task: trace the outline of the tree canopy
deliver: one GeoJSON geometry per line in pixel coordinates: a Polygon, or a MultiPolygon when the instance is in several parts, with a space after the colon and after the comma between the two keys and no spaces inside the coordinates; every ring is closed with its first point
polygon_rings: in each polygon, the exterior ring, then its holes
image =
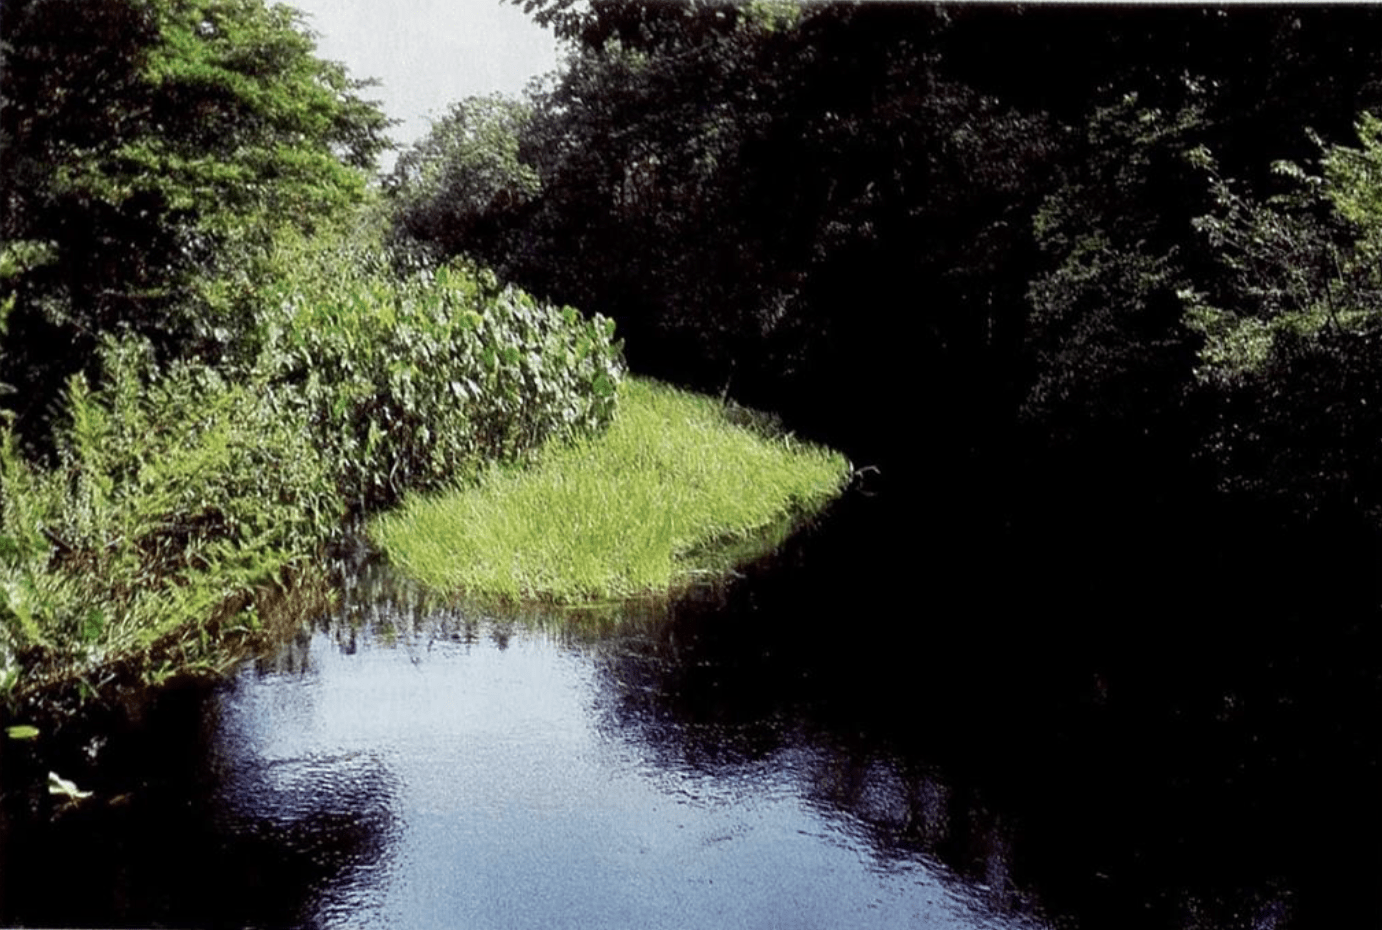
{"type": "Polygon", "coordinates": [[[90,358],[102,334],[133,332],[150,338],[165,353],[221,354],[241,335],[234,300],[272,228],[283,224],[307,230],[360,200],[376,155],[385,148],[386,119],[340,65],[320,60],[296,10],[255,0],[92,0],[76,16],[70,0],[16,0],[5,4],[0,152],[4,205],[0,222],[0,266],[8,324],[0,379],[21,391],[20,408],[29,413],[49,402],[75,359],[90,358]]]}
{"type": "MultiPolygon", "coordinates": [[[[1348,276],[1354,298],[1371,300],[1361,285],[1371,201],[1343,178],[1364,176],[1367,149],[1343,149],[1359,116],[1381,103],[1382,54],[1356,38],[1378,24],[1377,9],[1195,8],[1122,9],[928,4],[604,3],[528,0],[521,5],[568,43],[570,58],[555,84],[520,103],[466,103],[408,156],[395,193],[399,229],[447,253],[468,252],[540,293],[617,317],[635,368],[779,409],[823,439],[912,459],[877,436],[899,435],[897,403],[924,429],[936,465],[974,475],[1019,451],[1027,467],[1059,474],[1077,460],[1114,481],[1145,469],[1155,483],[1199,480],[1200,467],[1231,473],[1221,426],[1227,417],[1255,436],[1246,380],[1208,377],[1228,341],[1329,316],[1348,276]],[[1284,162],[1332,188],[1328,199],[1283,201],[1284,162]],[[505,114],[491,143],[477,130],[487,114],[505,114]],[[1295,317],[1265,309],[1289,297],[1295,317]]],[[[1310,345],[1335,339],[1327,326],[1310,345]]]]}

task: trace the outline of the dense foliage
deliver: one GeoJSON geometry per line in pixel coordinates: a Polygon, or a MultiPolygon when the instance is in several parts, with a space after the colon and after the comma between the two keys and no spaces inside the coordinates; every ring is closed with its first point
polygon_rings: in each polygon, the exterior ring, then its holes
{"type": "Polygon", "coordinates": [[[8,385],[0,425],[0,693],[31,694],[49,684],[97,688],[116,674],[160,675],[225,659],[228,645],[257,633],[260,606],[314,564],[324,544],[363,512],[392,502],[406,489],[467,482],[493,461],[519,461],[544,443],[573,440],[603,429],[613,414],[623,362],[611,321],[538,301],[476,267],[384,248],[366,182],[386,122],[339,66],[318,60],[294,10],[253,0],[99,0],[77,17],[63,0],[23,0],[4,7],[3,225],[0,229],[0,379],[8,385]]]}
{"type": "MultiPolygon", "coordinates": [[[[946,15],[927,8],[603,4],[563,26],[564,35],[581,38],[556,86],[509,113],[521,160],[541,183],[536,194],[510,170],[509,195],[480,211],[420,179],[476,172],[448,122],[410,154],[392,180],[402,229],[449,252],[466,251],[541,294],[611,314],[628,336],[632,363],[651,373],[767,406],[810,410],[817,425],[863,438],[885,427],[878,400],[903,391],[926,399],[932,390],[933,354],[942,343],[964,347],[969,365],[950,368],[976,396],[1000,395],[1007,387],[987,360],[990,347],[1013,343],[1019,331],[992,313],[1021,286],[992,273],[997,264],[1029,253],[1014,203],[1030,201],[1043,173],[1047,131],[1040,115],[1023,115],[940,74],[930,53],[946,15]],[[904,373],[924,379],[914,389],[899,383],[904,373]]],[[[940,425],[951,419],[945,405],[927,403],[919,413],[940,425]]]]}
{"type": "Polygon", "coordinates": [[[1367,259],[1380,223],[1367,185],[1382,53],[1357,39],[1378,25],[1376,8],[1095,8],[896,4],[652,3],[531,0],[523,6],[569,43],[570,58],[555,83],[520,103],[469,102],[412,152],[391,183],[398,235],[489,262],[533,291],[610,313],[629,336],[634,368],[786,411],[796,426],[926,480],[1049,482],[1072,490],[1136,486],[1148,498],[1197,507],[1198,490],[1216,486],[1273,498],[1300,515],[1317,512],[1327,499],[1372,508],[1371,411],[1382,401],[1368,384],[1370,316],[1377,305],[1367,259]],[[488,159],[475,155],[481,125],[503,140],[488,159]],[[919,434],[929,449],[920,465],[913,451],[919,434]]]}
{"type": "Polygon", "coordinates": [[[255,374],[271,384],[291,386],[291,402],[311,429],[314,444],[332,464],[342,494],[356,511],[394,502],[405,488],[426,488],[467,480],[489,462],[513,462],[550,441],[566,442],[602,430],[612,417],[623,363],[610,319],[587,319],[574,309],[541,303],[516,288],[501,286],[493,274],[460,263],[396,272],[385,253],[347,242],[293,257],[293,276],[266,292],[264,349],[255,374]]]}
{"type": "Polygon", "coordinates": [[[0,224],[0,285],[8,334],[0,360],[0,381],[19,391],[18,407],[26,437],[39,436],[66,377],[92,359],[103,336],[133,334],[149,339],[163,358],[193,356],[214,360],[237,347],[255,325],[243,295],[255,286],[254,265],[280,223],[306,230],[360,201],[387,122],[338,65],[319,60],[295,10],[254,0],[99,0],[82,4],[78,16],[69,0],[13,0],[4,7],[4,67],[0,71],[0,173],[5,178],[0,224]]]}
{"type": "Polygon", "coordinates": [[[97,671],[118,659],[178,656],[177,666],[214,661],[218,650],[206,637],[208,623],[247,633],[256,630],[252,595],[276,590],[356,513],[394,501],[405,489],[466,483],[491,463],[525,458],[546,442],[570,441],[604,429],[613,415],[622,364],[610,321],[539,303],[520,291],[500,287],[489,273],[451,265],[400,276],[344,244],[296,249],[300,278],[265,294],[261,356],[250,370],[226,373],[192,360],[160,366],[149,343],[132,338],[104,345],[92,382],[84,373],[71,376],[54,439],[56,467],[23,456],[13,431],[6,431],[0,457],[0,662],[9,686],[38,687],[54,669],[97,671]],[[322,263],[313,275],[309,255],[322,263]]]}
{"type": "MultiPolygon", "coordinates": [[[[10,429],[5,431],[0,449],[0,659],[6,686],[36,687],[54,669],[96,675],[114,659],[186,636],[194,659],[213,660],[203,630],[222,611],[246,607],[257,586],[275,583],[294,559],[309,553],[344,512],[333,474],[313,442],[313,433],[280,392],[228,382],[208,368],[180,363],[160,371],[146,342],[107,343],[99,357],[100,387],[94,390],[82,373],[71,377],[56,440],[58,465],[50,469],[25,460],[10,429]]],[[[233,620],[249,629],[256,622],[252,612],[233,620]]]]}
{"type": "Polygon", "coordinates": [[[1336,144],[1323,147],[1314,173],[1291,161],[1275,164],[1282,191],[1257,200],[1220,175],[1209,151],[1191,153],[1210,177],[1215,209],[1195,223],[1223,270],[1207,287],[1183,291],[1189,323],[1204,337],[1197,374],[1202,387],[1220,400],[1221,414],[1207,435],[1225,486],[1283,500],[1311,512],[1332,509],[1359,510],[1382,522],[1382,421],[1377,408],[1382,382],[1382,278],[1377,267],[1382,198],[1382,123],[1366,113],[1358,120],[1357,145],[1336,144]]]}
{"type": "MultiPolygon", "coordinates": [[[[1360,40],[1382,21],[1376,7],[1124,9],[979,5],[527,1],[527,8],[569,45],[563,72],[519,101],[493,97],[458,102],[385,180],[379,206],[365,183],[386,122],[339,67],[317,60],[294,12],[251,0],[97,0],[75,20],[62,0],[17,0],[4,6],[3,214],[0,218],[0,373],[14,420],[5,490],[12,566],[8,591],[26,590],[68,550],[84,551],[84,531],[50,522],[77,505],[81,474],[98,474],[70,426],[83,409],[114,419],[170,417],[169,449],[243,448],[227,461],[252,463],[261,454],[157,394],[172,382],[214,410],[248,404],[237,423],[276,414],[307,438],[330,492],[283,491],[325,513],[357,512],[474,472],[488,459],[520,459],[546,439],[582,436],[608,422],[623,361],[609,321],[560,307],[598,309],[628,337],[635,369],[785,413],[790,425],[916,486],[989,502],[994,488],[1027,487],[1042,519],[1068,518],[1078,497],[1089,515],[1194,511],[1218,488],[1293,518],[1382,513],[1382,456],[1378,451],[1382,222],[1382,50],[1360,40]],[[145,406],[116,401],[113,358],[138,357],[145,406]]],[[[230,491],[209,489],[220,539],[245,539],[230,491]]],[[[14,594],[6,623],[22,630],[14,594]]]]}
{"type": "Polygon", "coordinates": [[[434,123],[429,136],[401,155],[389,180],[397,224],[414,239],[431,244],[445,254],[464,251],[468,242],[496,231],[493,227],[506,214],[526,204],[541,188],[536,171],[519,158],[520,133],[531,116],[531,107],[501,96],[468,99],[454,104],[446,116],[434,123]]]}

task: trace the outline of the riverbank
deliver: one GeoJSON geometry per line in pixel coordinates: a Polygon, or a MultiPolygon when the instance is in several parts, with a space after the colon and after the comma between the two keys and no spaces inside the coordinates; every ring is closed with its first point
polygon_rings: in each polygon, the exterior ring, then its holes
{"type": "Polygon", "coordinates": [[[366,245],[322,236],[322,240],[282,245],[285,272],[256,293],[240,359],[163,358],[147,339],[106,340],[85,371],[72,373],[44,424],[17,425],[12,413],[0,410],[0,714],[30,714],[35,703],[75,707],[123,687],[162,683],[185,674],[218,675],[255,646],[295,626],[296,611],[283,609],[305,588],[329,588],[329,553],[363,517],[394,504],[404,493],[446,487],[500,465],[516,469],[547,444],[598,434],[612,417],[624,362],[610,321],[541,302],[464,262],[400,272],[366,245]]]}
{"type": "Polygon", "coordinates": [[[410,497],[400,509],[378,517],[369,526],[369,536],[400,569],[430,587],[448,592],[565,602],[624,597],[666,591],[701,573],[723,566],[723,549],[767,533],[784,522],[821,507],[839,494],[847,480],[850,466],[841,454],[742,424],[716,400],[632,377],[624,382],[614,423],[604,434],[577,444],[549,448],[535,466],[526,470],[492,469],[481,483],[439,495],[410,497]]]}

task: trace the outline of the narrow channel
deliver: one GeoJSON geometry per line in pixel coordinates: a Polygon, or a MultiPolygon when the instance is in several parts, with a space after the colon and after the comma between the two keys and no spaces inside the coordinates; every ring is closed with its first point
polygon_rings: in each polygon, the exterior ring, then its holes
{"type": "MultiPolygon", "coordinates": [[[[996,604],[1017,605],[955,567],[974,557],[962,544],[906,578],[878,503],[854,495],[819,523],[728,583],[698,587],[671,604],[642,603],[596,617],[430,603],[376,567],[350,589],[340,612],[315,619],[277,654],[248,664],[221,686],[173,689],[114,730],[70,735],[62,767],[97,797],[32,821],[7,804],[0,923],[23,925],[166,925],[283,927],[658,928],[1298,928],[1330,915],[1366,913],[1380,821],[1367,781],[1376,761],[1376,676],[1355,651],[1367,646],[1347,624],[1319,639],[1340,649],[1307,678],[1265,639],[1247,650],[1238,675],[1199,678],[1181,649],[1147,647],[1137,662],[1100,648],[1088,635],[1088,596],[1071,595],[1064,633],[1042,612],[995,619],[996,604]]],[[[1144,621],[1126,608],[1120,644],[1144,621]]],[[[11,745],[5,774],[23,772],[11,745]]]]}

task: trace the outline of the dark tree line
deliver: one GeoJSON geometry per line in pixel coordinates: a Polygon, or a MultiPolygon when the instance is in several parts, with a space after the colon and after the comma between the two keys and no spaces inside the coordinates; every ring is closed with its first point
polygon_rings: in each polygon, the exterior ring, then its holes
{"type": "Polygon", "coordinates": [[[1368,220],[1341,220],[1342,174],[1323,171],[1333,152],[1358,151],[1354,123],[1382,101],[1382,49],[1365,40],[1382,17],[1375,8],[1154,8],[893,4],[537,3],[529,10],[570,43],[570,58],[553,85],[521,102],[460,105],[390,179],[399,230],[444,252],[470,252],[532,289],[618,318],[634,368],[784,411],[798,428],[921,478],[1020,472],[1040,481],[1142,486],[1154,502],[1218,484],[1286,501],[1296,511],[1377,507],[1371,385],[1374,296],[1357,258],[1368,220]],[[1289,319],[1244,289],[1244,260],[1268,278],[1316,278],[1289,319]],[[1226,231],[1251,222],[1295,230],[1315,247],[1243,257],[1226,231]],[[1348,325],[1308,323],[1327,300],[1351,302],[1348,325]],[[508,159],[481,158],[483,146],[447,144],[445,137],[507,140],[508,159]],[[1329,254],[1345,255],[1351,291],[1316,267],[1329,254]]]}

